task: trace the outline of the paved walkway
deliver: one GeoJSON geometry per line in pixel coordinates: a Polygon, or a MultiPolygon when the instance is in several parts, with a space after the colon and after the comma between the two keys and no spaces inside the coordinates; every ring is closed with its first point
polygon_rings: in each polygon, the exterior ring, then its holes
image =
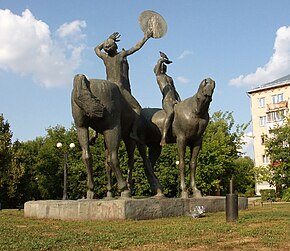
{"type": "Polygon", "coordinates": [[[248,198],[248,202],[251,202],[261,200],[261,199],[260,195],[259,197],[250,197],[248,198]]]}

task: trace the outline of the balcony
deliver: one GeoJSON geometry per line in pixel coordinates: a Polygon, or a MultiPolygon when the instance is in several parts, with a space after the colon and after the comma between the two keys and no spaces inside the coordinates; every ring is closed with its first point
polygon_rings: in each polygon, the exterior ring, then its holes
{"type": "Polygon", "coordinates": [[[280,101],[282,102],[271,104],[267,104],[267,112],[278,110],[285,108],[288,108],[288,101],[280,101]]]}
{"type": "Polygon", "coordinates": [[[283,121],[278,121],[276,122],[267,122],[266,126],[268,131],[270,132],[270,131],[279,127],[283,125],[283,121]]]}

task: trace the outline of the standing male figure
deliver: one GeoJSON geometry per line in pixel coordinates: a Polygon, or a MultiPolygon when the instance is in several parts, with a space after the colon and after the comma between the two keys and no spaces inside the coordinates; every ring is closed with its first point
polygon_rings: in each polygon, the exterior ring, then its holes
{"type": "Polygon", "coordinates": [[[138,122],[140,115],[141,107],[137,100],[132,96],[131,91],[129,77],[129,65],[126,57],[132,54],[139,50],[152,35],[152,31],[147,31],[144,35],[143,39],[138,42],[135,46],[128,50],[122,49],[122,51],[118,52],[118,47],[116,42],[120,41],[120,35],[118,32],[114,32],[111,36],[99,45],[95,47],[95,51],[96,55],[102,59],[105,65],[106,69],[107,80],[117,84],[123,96],[135,112],[135,117],[130,135],[131,138],[139,142],[140,142],[139,138],[137,134],[138,122]],[[104,50],[105,52],[101,51],[104,50]]]}
{"type": "Polygon", "coordinates": [[[167,68],[168,67],[164,64],[170,64],[173,62],[168,59],[168,57],[163,52],[159,52],[161,57],[158,61],[154,69],[154,72],[156,76],[156,79],[163,96],[162,102],[162,106],[166,114],[164,121],[161,141],[160,144],[162,146],[166,145],[166,139],[167,133],[171,124],[173,120],[174,114],[174,105],[180,101],[181,101],[180,97],[175,88],[174,83],[172,78],[166,74],[167,68]]]}

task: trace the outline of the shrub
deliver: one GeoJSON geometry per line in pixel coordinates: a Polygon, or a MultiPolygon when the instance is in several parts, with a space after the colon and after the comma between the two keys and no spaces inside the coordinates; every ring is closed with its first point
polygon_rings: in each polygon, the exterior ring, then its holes
{"type": "Polygon", "coordinates": [[[255,196],[255,188],[253,188],[249,186],[248,186],[246,191],[245,194],[246,197],[251,197],[255,196]]]}
{"type": "Polygon", "coordinates": [[[261,200],[264,201],[270,200],[275,201],[276,197],[276,193],[275,189],[262,189],[260,190],[261,196],[261,200]]]}
{"type": "Polygon", "coordinates": [[[283,193],[282,197],[282,201],[290,202],[290,188],[288,188],[284,190],[283,193]]]}

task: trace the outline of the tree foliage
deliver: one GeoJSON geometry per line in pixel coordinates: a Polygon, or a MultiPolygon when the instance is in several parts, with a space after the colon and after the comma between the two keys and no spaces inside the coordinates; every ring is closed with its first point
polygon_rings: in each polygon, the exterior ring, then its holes
{"type": "Polygon", "coordinates": [[[290,117],[285,118],[285,122],[282,126],[278,126],[271,130],[270,137],[266,138],[265,142],[266,154],[271,158],[271,162],[268,166],[268,170],[272,174],[268,176],[268,182],[276,187],[277,195],[281,197],[283,191],[290,187],[290,136],[289,138],[290,132],[290,117]]]}
{"type": "Polygon", "coordinates": [[[12,133],[10,130],[10,126],[9,122],[5,120],[2,114],[0,114],[0,202],[1,202],[5,205],[7,201],[6,196],[5,196],[8,192],[8,186],[9,178],[8,173],[10,168],[11,160],[11,145],[12,133]]]}
{"type": "Polygon", "coordinates": [[[235,170],[233,178],[234,178],[235,189],[241,194],[243,194],[247,196],[254,196],[255,194],[255,177],[254,166],[254,162],[250,157],[246,156],[245,157],[239,156],[234,162],[235,170]]]}
{"type": "MultiPolygon", "coordinates": [[[[86,196],[87,184],[87,172],[82,160],[82,152],[78,141],[76,129],[74,125],[68,130],[62,126],[48,127],[46,136],[25,142],[15,141],[12,145],[11,141],[12,135],[9,124],[0,116],[1,127],[0,136],[0,175],[0,200],[6,203],[6,206],[14,207],[18,204],[22,204],[26,201],[36,199],[61,199],[63,194],[64,154],[67,154],[67,193],[69,199],[79,199],[86,196]],[[63,144],[61,148],[55,147],[59,141],[63,144]],[[70,143],[75,143],[74,149],[69,147],[70,143]]],[[[252,162],[249,158],[242,158],[240,151],[242,144],[241,138],[247,125],[239,125],[234,128],[234,120],[231,112],[215,112],[211,119],[204,135],[203,146],[198,158],[197,179],[197,185],[204,195],[216,195],[228,193],[229,180],[234,176],[237,192],[245,193],[253,187],[252,162]]],[[[179,168],[176,164],[177,156],[177,149],[176,144],[163,146],[162,152],[155,166],[155,172],[160,181],[166,196],[171,197],[179,196],[180,190],[179,168]]],[[[102,135],[98,135],[96,142],[90,149],[93,157],[93,169],[95,188],[95,192],[98,198],[106,197],[107,187],[107,180],[105,168],[105,160],[104,139],[102,135]]],[[[134,157],[133,184],[132,195],[137,196],[148,196],[152,195],[151,189],[144,172],[142,159],[136,149],[134,157]]],[[[120,167],[125,178],[128,171],[127,163],[128,159],[125,145],[122,141],[119,150],[119,157],[120,167]]],[[[187,149],[186,162],[187,184],[189,184],[189,166],[190,158],[189,149],[187,149]]],[[[117,183],[113,173],[112,180],[114,194],[118,196],[117,183]]]]}
{"type": "Polygon", "coordinates": [[[239,171],[239,167],[236,162],[241,153],[240,152],[242,145],[242,137],[248,125],[249,124],[237,125],[234,131],[234,119],[231,112],[215,112],[211,118],[204,135],[203,140],[203,145],[198,158],[197,183],[203,194],[214,195],[226,194],[229,189],[229,182],[239,171]]]}
{"type": "Polygon", "coordinates": [[[10,164],[11,154],[11,150],[10,152],[11,147],[11,143],[12,133],[10,130],[10,126],[9,122],[4,119],[3,115],[0,115],[0,188],[4,186],[5,182],[5,178],[10,164]]]}
{"type": "MultiPolygon", "coordinates": [[[[172,197],[180,196],[179,195],[180,193],[179,188],[180,184],[179,175],[179,171],[178,164],[177,166],[176,162],[178,159],[177,148],[176,144],[171,144],[173,145],[167,145],[163,147],[161,155],[156,164],[155,171],[159,180],[160,180],[165,196],[172,197]]],[[[188,170],[188,164],[187,166],[187,172],[188,170]]]]}

